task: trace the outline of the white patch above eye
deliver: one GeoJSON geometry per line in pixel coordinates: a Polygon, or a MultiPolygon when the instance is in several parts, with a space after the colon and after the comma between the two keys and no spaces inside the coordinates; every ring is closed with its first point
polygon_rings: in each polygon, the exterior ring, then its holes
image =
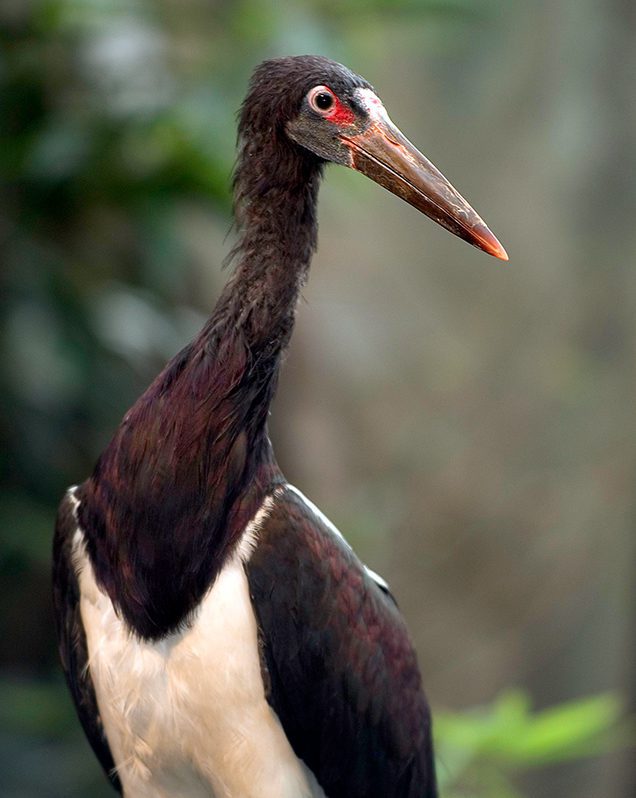
{"type": "Polygon", "coordinates": [[[359,88],[354,90],[354,95],[356,99],[366,110],[370,118],[379,121],[390,123],[390,119],[386,110],[382,102],[376,94],[371,89],[365,88],[359,88]]]}

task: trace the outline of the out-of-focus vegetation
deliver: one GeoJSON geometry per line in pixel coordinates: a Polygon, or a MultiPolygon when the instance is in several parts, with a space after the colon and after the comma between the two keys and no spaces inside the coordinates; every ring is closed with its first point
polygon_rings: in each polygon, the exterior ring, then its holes
{"type": "Polygon", "coordinates": [[[601,695],[564,704],[532,714],[528,697],[518,690],[503,693],[492,705],[461,713],[440,713],[436,719],[436,740],[440,789],[443,798],[522,798],[516,785],[519,775],[537,768],[601,754],[634,742],[633,731],[623,720],[620,705],[612,695],[601,695]]]}
{"type": "MultiPolygon", "coordinates": [[[[0,7],[0,349],[0,793],[8,798],[109,795],[78,726],[57,666],[49,597],[50,544],[55,507],[66,486],[85,478],[123,413],[162,365],[198,329],[226,277],[220,272],[230,221],[229,181],[234,154],[235,118],[252,67],[266,56],[316,51],[344,61],[377,83],[395,117],[419,145],[424,124],[442,157],[440,165],[484,214],[513,256],[509,273],[467,260],[419,219],[345,176],[329,175],[322,245],[272,425],[277,449],[287,473],[332,514],[365,557],[390,576],[413,629],[434,706],[461,706],[523,680],[547,704],[616,686],[633,657],[620,635],[631,608],[623,564],[628,562],[634,447],[631,363],[635,288],[622,264],[633,266],[634,240],[627,231],[627,179],[612,157],[630,150],[626,130],[610,99],[600,110],[580,86],[604,85],[599,63],[621,84],[608,54],[628,53],[630,11],[618,2],[605,10],[591,0],[571,10],[567,2],[537,4],[532,11],[495,0],[397,0],[393,2],[203,2],[197,0],[6,0],[0,7]],[[585,197],[604,193],[601,211],[585,197]],[[557,168],[541,182],[549,157],[557,168]]],[[[549,762],[603,753],[618,743],[615,699],[601,696],[532,715],[521,697],[505,694],[484,710],[436,715],[441,780],[448,798],[510,798],[521,773],[549,762]]],[[[529,784],[535,794],[587,797],[586,784],[604,784],[594,795],[630,796],[615,760],[605,757],[594,771],[552,768],[529,784]]]]}

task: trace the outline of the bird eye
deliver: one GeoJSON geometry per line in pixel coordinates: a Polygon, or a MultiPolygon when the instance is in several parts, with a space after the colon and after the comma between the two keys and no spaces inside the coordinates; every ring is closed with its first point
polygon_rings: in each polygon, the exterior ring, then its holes
{"type": "Polygon", "coordinates": [[[315,105],[321,110],[328,110],[333,104],[333,97],[329,93],[323,92],[324,93],[317,94],[314,100],[315,105]]]}
{"type": "Polygon", "coordinates": [[[311,108],[321,114],[324,114],[330,110],[335,105],[335,98],[331,90],[325,86],[315,86],[310,92],[308,96],[308,101],[311,108]]]}

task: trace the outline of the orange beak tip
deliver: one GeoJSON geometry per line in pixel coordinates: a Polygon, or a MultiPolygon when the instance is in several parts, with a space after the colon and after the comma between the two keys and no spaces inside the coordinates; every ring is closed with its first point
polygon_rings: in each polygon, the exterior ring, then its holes
{"type": "Polygon", "coordinates": [[[502,261],[507,262],[509,261],[509,257],[507,253],[504,248],[500,245],[500,247],[498,251],[492,253],[494,257],[495,257],[502,261]]]}
{"type": "Polygon", "coordinates": [[[478,232],[475,238],[472,242],[481,248],[488,254],[502,261],[508,262],[509,258],[507,252],[498,240],[487,227],[483,226],[478,232]]]}

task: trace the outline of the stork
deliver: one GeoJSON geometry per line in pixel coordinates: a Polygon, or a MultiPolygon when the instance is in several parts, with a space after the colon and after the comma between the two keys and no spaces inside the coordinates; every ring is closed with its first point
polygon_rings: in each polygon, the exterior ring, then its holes
{"type": "Polygon", "coordinates": [[[239,156],[234,178],[235,213],[239,234],[233,274],[200,334],[173,358],[126,415],[86,481],[69,489],[60,505],[54,541],[54,603],[61,660],[83,729],[112,785],[128,798],[434,798],[436,791],[430,717],[415,654],[402,617],[385,582],[362,564],[340,533],[304,495],[286,481],[276,463],[266,426],[283,354],[292,333],[299,293],[305,282],[317,238],[316,201],[324,166],[332,162],[360,171],[465,240],[496,257],[507,260],[504,249],[468,203],[394,125],[368,81],[324,57],[306,56],[267,60],[255,70],[239,118],[239,156]]]}

